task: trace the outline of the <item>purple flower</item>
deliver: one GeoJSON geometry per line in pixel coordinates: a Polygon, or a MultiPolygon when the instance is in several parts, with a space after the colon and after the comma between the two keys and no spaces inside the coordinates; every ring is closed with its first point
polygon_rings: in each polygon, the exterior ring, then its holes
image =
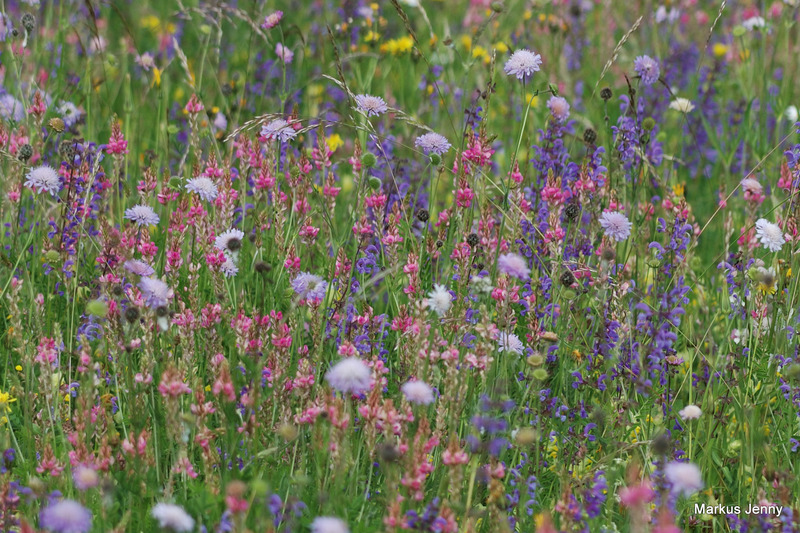
{"type": "Polygon", "coordinates": [[[124,268],[135,275],[147,277],[155,273],[155,270],[148,264],[142,261],[134,259],[130,259],[124,263],[124,268]]]}
{"type": "Polygon", "coordinates": [[[172,295],[172,291],[166,283],[156,278],[144,277],[140,281],[138,285],[142,293],[145,303],[150,307],[154,309],[160,307],[166,306],[172,295]]]}
{"type": "Polygon", "coordinates": [[[423,381],[413,380],[407,382],[402,385],[401,389],[404,395],[409,402],[417,404],[428,405],[434,401],[433,388],[423,381]]]}
{"type": "Polygon", "coordinates": [[[297,132],[294,129],[285,119],[276,119],[262,127],[261,136],[266,138],[267,140],[271,140],[275,139],[281,142],[286,142],[294,138],[297,132]]]}
{"type": "Polygon", "coordinates": [[[360,394],[370,389],[372,376],[372,370],[364,361],[357,357],[351,357],[341,360],[336,364],[326,373],[325,378],[332,388],[342,393],[360,394]]]}
{"type": "Polygon", "coordinates": [[[33,169],[27,174],[26,179],[25,186],[35,189],[38,193],[45,191],[54,196],[58,193],[61,185],[60,179],[56,170],[46,164],[33,169]]]}
{"type": "Polygon", "coordinates": [[[381,97],[363,94],[355,96],[356,103],[358,108],[358,111],[368,116],[378,116],[387,112],[388,111],[388,107],[386,103],[381,97]]]}
{"type": "Polygon", "coordinates": [[[547,101],[547,106],[555,120],[559,122],[565,122],[569,116],[570,112],[570,106],[565,98],[557,96],[553,96],[547,101]]]}
{"type": "Polygon", "coordinates": [[[515,76],[520,80],[527,81],[534,73],[539,71],[542,61],[540,54],[531,51],[527,49],[522,49],[514,52],[504,65],[504,72],[510,76],[515,76]]]}
{"type": "Polygon", "coordinates": [[[144,226],[155,225],[159,223],[160,219],[159,217],[151,207],[140,204],[128,209],[125,211],[124,218],[131,220],[139,226],[144,226]]]}
{"type": "Polygon", "coordinates": [[[427,154],[434,154],[441,155],[445,153],[450,149],[451,145],[445,137],[437,133],[431,132],[417,137],[415,141],[415,146],[427,154]]]}
{"type": "Polygon", "coordinates": [[[530,269],[525,258],[516,253],[502,254],[498,259],[498,268],[500,272],[523,281],[530,279],[530,269]]]}
{"type": "Polygon", "coordinates": [[[647,85],[651,85],[658,81],[660,73],[659,65],[657,61],[646,55],[636,57],[634,64],[634,69],[640,77],[643,84],[647,85]]]}
{"type": "Polygon", "coordinates": [[[317,302],[321,302],[324,298],[327,291],[328,282],[318,276],[308,273],[300,273],[291,282],[292,287],[299,297],[301,299],[309,300],[317,302]]]}
{"type": "Polygon", "coordinates": [[[92,514],[78,502],[66,499],[50,505],[41,510],[39,517],[41,527],[55,533],[86,533],[92,528],[92,514]]]}
{"type": "Polygon", "coordinates": [[[201,176],[188,180],[185,189],[198,195],[201,199],[212,203],[218,197],[218,189],[215,183],[209,178],[205,176],[201,176]]]}
{"type": "Polygon", "coordinates": [[[285,46],[281,43],[277,43],[275,49],[276,54],[286,65],[292,62],[294,55],[291,49],[285,46]]]}
{"type": "Polygon", "coordinates": [[[609,237],[619,242],[627,239],[631,233],[632,224],[623,213],[614,211],[606,211],[601,216],[599,221],[605,232],[609,237]]]}

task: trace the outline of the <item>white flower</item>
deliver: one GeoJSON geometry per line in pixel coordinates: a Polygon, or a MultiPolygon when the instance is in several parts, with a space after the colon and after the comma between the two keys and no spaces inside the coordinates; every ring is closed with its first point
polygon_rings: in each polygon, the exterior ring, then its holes
{"type": "Polygon", "coordinates": [[[746,30],[752,31],[755,29],[765,28],[766,24],[766,20],[762,17],[758,16],[754,16],[744,21],[742,25],[746,30]]]}
{"type": "Polygon", "coordinates": [[[214,182],[209,178],[205,176],[200,176],[195,178],[189,179],[185,187],[189,191],[197,194],[202,199],[209,202],[213,202],[218,196],[218,189],[214,182]]]}
{"type": "Polygon", "coordinates": [[[194,519],[181,507],[177,505],[164,503],[158,503],[152,510],[151,515],[159,522],[159,526],[163,529],[168,529],[176,533],[189,532],[194,528],[194,519]]]}
{"type": "Polygon", "coordinates": [[[734,329],[731,334],[731,338],[735,344],[740,344],[746,341],[748,333],[747,329],[734,329]]]}
{"type": "Polygon", "coordinates": [[[517,335],[512,333],[502,332],[498,339],[498,351],[503,353],[503,351],[516,353],[521,356],[524,351],[524,345],[517,335]]]}
{"type": "Polygon", "coordinates": [[[702,414],[702,410],[697,405],[691,404],[685,407],[681,410],[679,412],[680,417],[684,420],[691,420],[698,419],[702,414]]]}
{"type": "Polygon", "coordinates": [[[144,226],[155,225],[159,223],[160,219],[159,217],[151,207],[140,204],[126,210],[123,218],[131,220],[139,226],[144,226]]]}
{"type": "Polygon", "coordinates": [[[664,472],[666,479],[672,484],[671,491],[674,494],[682,494],[688,497],[704,487],[701,474],[699,467],[692,463],[683,463],[674,461],[667,464],[664,468],[664,472]]]}
{"type": "Polygon", "coordinates": [[[355,96],[358,111],[368,116],[377,116],[385,113],[388,111],[388,107],[384,99],[378,96],[364,94],[360,94],[355,96]]]}
{"type": "Polygon", "coordinates": [[[71,102],[63,102],[58,106],[57,111],[67,128],[72,128],[81,117],[82,113],[76,105],[71,102]]]}
{"type": "Polygon", "coordinates": [[[490,277],[488,276],[472,276],[471,281],[471,285],[475,293],[480,294],[489,294],[492,292],[493,288],[490,277]]]}
{"type": "Polygon", "coordinates": [[[434,284],[434,290],[428,293],[428,298],[425,302],[426,306],[435,312],[441,317],[450,309],[452,301],[452,296],[444,285],[434,284]]]}
{"type": "Polygon", "coordinates": [[[233,261],[230,257],[226,257],[225,262],[220,266],[220,270],[223,272],[226,277],[232,277],[236,275],[239,270],[237,265],[233,261]]]}
{"type": "Polygon", "coordinates": [[[349,533],[349,529],[346,523],[340,519],[335,517],[326,517],[324,516],[315,518],[311,525],[311,533],[349,533]]]}
{"type": "Polygon", "coordinates": [[[678,111],[682,113],[688,113],[695,109],[695,107],[689,99],[678,97],[669,104],[669,108],[678,111]]]}
{"type": "Polygon", "coordinates": [[[326,381],[336,390],[343,393],[359,394],[370,389],[371,385],[372,370],[364,361],[357,357],[349,357],[340,361],[329,370],[325,376],[326,381]]]}
{"type": "Polygon", "coordinates": [[[762,218],[757,221],[755,226],[756,228],[757,237],[763,246],[773,252],[779,252],[785,242],[784,236],[779,226],[770,222],[762,218]]]}
{"type": "Polygon", "coordinates": [[[409,381],[402,385],[401,389],[407,400],[412,403],[427,405],[431,404],[434,400],[433,390],[428,384],[423,381],[413,380],[415,381],[409,381]]]}
{"type": "Polygon", "coordinates": [[[276,119],[262,127],[261,136],[266,138],[268,140],[276,139],[282,142],[287,142],[296,136],[297,132],[285,119],[276,119]]]}
{"type": "Polygon", "coordinates": [[[632,224],[624,214],[620,212],[610,211],[605,211],[601,216],[599,220],[601,226],[605,231],[606,235],[618,242],[626,240],[630,236],[631,232],[632,224]]]}
{"type": "Polygon", "coordinates": [[[789,105],[784,112],[784,115],[788,121],[793,123],[797,121],[799,117],[798,108],[793,105],[789,105]]]}
{"type": "Polygon", "coordinates": [[[504,71],[507,75],[516,77],[520,80],[526,80],[531,77],[534,73],[539,71],[542,61],[541,55],[526,49],[522,49],[514,52],[504,65],[504,71]]]}
{"type": "Polygon", "coordinates": [[[32,169],[28,174],[25,186],[35,189],[39,193],[45,191],[54,196],[59,192],[60,186],[60,179],[55,169],[47,165],[43,165],[32,169]]]}
{"type": "Polygon", "coordinates": [[[241,248],[243,238],[245,234],[240,229],[232,228],[216,237],[214,246],[219,250],[227,253],[236,254],[241,248]]]}

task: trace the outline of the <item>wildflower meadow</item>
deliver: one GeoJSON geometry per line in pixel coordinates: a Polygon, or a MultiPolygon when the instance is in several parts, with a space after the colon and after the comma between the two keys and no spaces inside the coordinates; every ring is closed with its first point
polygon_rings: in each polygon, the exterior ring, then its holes
{"type": "Polygon", "coordinates": [[[800,3],[796,0],[157,0],[3,0],[0,11],[0,532],[347,533],[800,532],[800,194],[800,3]]]}

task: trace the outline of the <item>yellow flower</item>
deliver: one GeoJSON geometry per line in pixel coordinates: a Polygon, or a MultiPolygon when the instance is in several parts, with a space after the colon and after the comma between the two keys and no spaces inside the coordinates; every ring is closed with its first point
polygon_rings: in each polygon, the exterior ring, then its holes
{"type": "Polygon", "coordinates": [[[15,402],[17,398],[13,398],[9,393],[7,393],[0,391],[0,412],[4,412],[9,413],[11,412],[11,408],[9,404],[15,402]]]}
{"type": "Polygon", "coordinates": [[[481,58],[485,60],[489,59],[488,53],[487,53],[486,49],[481,46],[476,46],[472,51],[472,56],[475,58],[481,58]]]}
{"type": "Polygon", "coordinates": [[[370,30],[364,38],[365,42],[376,42],[380,39],[380,35],[376,32],[372,30],[370,30]]]}
{"type": "Polygon", "coordinates": [[[673,191],[676,196],[681,197],[684,195],[685,191],[685,185],[683,184],[678,184],[673,186],[673,191]]]}
{"type": "Polygon", "coordinates": [[[728,52],[728,46],[722,43],[715,43],[712,48],[713,55],[718,58],[725,56],[728,52]]]}
{"type": "Polygon", "coordinates": [[[344,144],[344,142],[339,134],[333,134],[326,139],[327,146],[332,152],[335,151],[344,144]]]}
{"type": "Polygon", "coordinates": [[[499,53],[502,54],[506,53],[509,49],[507,45],[503,42],[499,42],[494,45],[495,50],[499,53]]]}
{"type": "Polygon", "coordinates": [[[465,35],[461,37],[461,42],[462,46],[468,50],[470,50],[472,46],[472,40],[470,36],[466,35],[465,35]]]}
{"type": "Polygon", "coordinates": [[[155,86],[160,87],[161,81],[161,74],[162,72],[159,68],[155,67],[153,69],[153,81],[151,86],[155,86]]]}
{"type": "Polygon", "coordinates": [[[18,372],[22,372],[23,369],[21,365],[16,365],[15,368],[18,372]]]}

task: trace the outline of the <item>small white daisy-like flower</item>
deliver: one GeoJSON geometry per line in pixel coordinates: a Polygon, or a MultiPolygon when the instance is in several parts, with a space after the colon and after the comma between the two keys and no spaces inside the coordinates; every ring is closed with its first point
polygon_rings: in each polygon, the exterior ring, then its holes
{"type": "Polygon", "coordinates": [[[285,119],[275,119],[262,127],[261,136],[266,138],[267,140],[271,140],[275,139],[281,142],[287,142],[295,137],[297,133],[291,125],[285,119]]]}
{"type": "Polygon", "coordinates": [[[667,464],[664,468],[664,473],[666,478],[672,486],[670,491],[674,494],[682,494],[688,497],[695,493],[703,488],[702,476],[699,467],[692,463],[685,463],[673,461],[667,464]]]}
{"type": "Polygon", "coordinates": [[[233,228],[228,230],[216,237],[214,245],[217,249],[227,253],[236,254],[241,248],[243,239],[245,234],[240,230],[236,228],[233,228]]]}
{"type": "Polygon", "coordinates": [[[516,77],[520,80],[526,81],[529,78],[536,72],[538,72],[542,63],[542,59],[540,54],[531,51],[527,49],[522,49],[514,52],[505,64],[504,71],[507,75],[516,77]]]}
{"type": "Polygon", "coordinates": [[[336,364],[326,373],[325,378],[332,388],[342,393],[348,394],[359,394],[368,390],[371,386],[372,370],[364,361],[357,357],[350,357],[342,360],[336,364]]]}
{"type": "Polygon", "coordinates": [[[478,294],[488,295],[492,292],[493,288],[491,280],[488,276],[472,276],[470,281],[470,285],[473,291],[478,294]]]}
{"type": "Polygon", "coordinates": [[[135,59],[136,64],[138,64],[144,71],[148,71],[155,66],[155,61],[153,55],[148,52],[143,53],[145,54],[138,55],[135,59]]]}
{"type": "Polygon", "coordinates": [[[25,186],[34,189],[39,193],[45,191],[54,196],[58,193],[61,185],[60,178],[55,169],[47,165],[43,165],[35,168],[30,171],[26,177],[25,186]]]}
{"type": "Polygon", "coordinates": [[[685,407],[681,410],[679,412],[680,417],[684,420],[694,420],[699,418],[702,414],[702,410],[697,405],[691,404],[685,407]]]}
{"type": "Polygon", "coordinates": [[[194,527],[195,521],[182,507],[174,504],[162,503],[157,503],[150,514],[158,521],[159,525],[162,529],[167,529],[176,533],[189,533],[194,527]]]}
{"type": "Polygon", "coordinates": [[[547,106],[556,122],[565,122],[569,116],[570,112],[570,106],[565,98],[557,96],[553,96],[547,101],[547,106]]]}
{"type": "Polygon", "coordinates": [[[524,345],[517,335],[512,333],[501,332],[498,338],[498,352],[512,352],[522,356],[524,350],[524,345]]]}
{"type": "Polygon", "coordinates": [[[749,18],[742,23],[742,26],[749,31],[752,31],[756,29],[760,29],[766,27],[766,21],[763,17],[759,16],[754,16],[749,18]]]}
{"type": "Polygon", "coordinates": [[[786,108],[784,112],[784,116],[788,121],[793,123],[798,121],[800,114],[797,107],[793,105],[791,105],[786,108]]]}
{"type": "Polygon", "coordinates": [[[627,239],[631,235],[632,224],[628,219],[625,214],[615,211],[605,211],[601,216],[599,220],[601,226],[609,237],[619,242],[627,239]]]}
{"type": "Polygon", "coordinates": [[[452,296],[444,285],[435,284],[433,291],[429,292],[425,304],[428,308],[436,312],[439,317],[443,316],[450,309],[452,302],[452,296]]]}
{"type": "Polygon", "coordinates": [[[695,107],[691,101],[685,98],[678,97],[670,103],[669,106],[670,109],[678,111],[682,113],[688,113],[695,109],[695,107]]]}
{"type": "Polygon", "coordinates": [[[209,202],[213,202],[218,197],[218,189],[215,183],[209,178],[205,176],[200,176],[188,180],[185,189],[196,194],[202,199],[209,202]]]}
{"type": "Polygon", "coordinates": [[[498,259],[498,270],[502,273],[523,281],[530,279],[530,269],[527,260],[521,255],[514,253],[502,254],[498,259]]]}
{"type": "Polygon", "coordinates": [[[387,112],[388,111],[388,107],[384,99],[378,96],[361,94],[355,96],[358,111],[368,116],[378,116],[387,112]]]}
{"type": "Polygon", "coordinates": [[[125,262],[123,266],[127,270],[135,275],[148,277],[155,273],[154,269],[147,263],[140,260],[132,259],[125,262]]]}
{"type": "Polygon", "coordinates": [[[140,204],[126,210],[123,217],[132,221],[139,226],[157,225],[161,221],[159,217],[152,208],[146,205],[140,204]]]}
{"type": "Polygon", "coordinates": [[[445,137],[435,132],[429,132],[416,138],[415,142],[415,146],[427,154],[436,154],[441,156],[450,149],[451,145],[445,137]]]}
{"type": "Polygon", "coordinates": [[[315,518],[311,525],[311,533],[351,533],[346,523],[341,519],[334,517],[321,516],[315,518]]]}
{"type": "Polygon", "coordinates": [[[161,307],[166,306],[169,300],[172,296],[172,291],[166,283],[157,278],[143,277],[138,284],[145,302],[150,308],[155,309],[161,307]]]}
{"type": "Polygon", "coordinates": [[[432,387],[423,381],[415,380],[406,382],[402,385],[401,389],[405,397],[409,402],[417,404],[428,405],[434,401],[434,395],[432,387]]]}
{"type": "Polygon", "coordinates": [[[230,257],[226,257],[225,261],[220,267],[220,269],[226,277],[233,277],[237,274],[239,270],[237,265],[233,261],[230,257]]]}
{"type": "Polygon", "coordinates": [[[782,249],[782,245],[786,243],[783,233],[778,225],[774,224],[763,218],[761,218],[755,223],[757,237],[763,246],[773,252],[778,252],[782,249]]]}

